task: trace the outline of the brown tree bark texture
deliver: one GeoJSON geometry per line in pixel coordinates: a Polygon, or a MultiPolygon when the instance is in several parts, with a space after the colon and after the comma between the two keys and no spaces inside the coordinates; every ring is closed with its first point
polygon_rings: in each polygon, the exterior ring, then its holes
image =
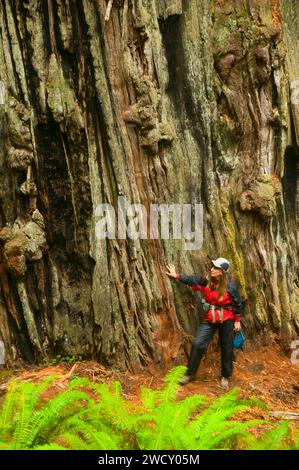
{"type": "Polygon", "coordinates": [[[299,91],[299,3],[294,0],[189,0],[0,0],[0,283],[0,339],[4,342],[9,362],[38,360],[56,354],[95,357],[106,365],[135,369],[153,362],[165,366],[180,358],[198,324],[193,295],[186,286],[179,285],[166,276],[166,263],[174,263],[179,272],[201,274],[209,268],[209,257],[228,257],[246,303],[244,318],[248,333],[255,337],[272,330],[282,338],[296,337],[299,327],[298,219],[299,215],[299,91]],[[128,203],[142,203],[148,210],[151,204],[202,203],[204,208],[204,235],[202,249],[184,250],[183,240],[139,239],[97,239],[95,232],[98,204],[108,203],[117,208],[118,196],[125,196],[128,203]]]}

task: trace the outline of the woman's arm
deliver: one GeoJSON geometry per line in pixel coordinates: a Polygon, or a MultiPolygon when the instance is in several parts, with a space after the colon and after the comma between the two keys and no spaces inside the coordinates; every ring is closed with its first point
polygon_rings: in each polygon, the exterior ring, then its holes
{"type": "Polygon", "coordinates": [[[208,282],[206,278],[207,277],[197,276],[193,276],[183,275],[185,274],[179,275],[176,271],[174,265],[167,265],[168,270],[167,274],[171,277],[175,278],[181,282],[186,284],[192,288],[192,290],[201,290],[200,287],[205,286],[206,286],[208,282]]]}
{"type": "Polygon", "coordinates": [[[236,285],[234,281],[230,281],[228,285],[227,291],[230,295],[233,301],[236,310],[234,314],[235,316],[235,330],[239,330],[241,327],[240,325],[241,315],[243,307],[242,301],[240,296],[236,285]]]}
{"type": "Polygon", "coordinates": [[[183,275],[178,275],[177,280],[181,281],[181,282],[186,284],[190,286],[190,287],[199,286],[206,286],[208,282],[206,278],[201,276],[192,276],[181,274],[183,275]]]}

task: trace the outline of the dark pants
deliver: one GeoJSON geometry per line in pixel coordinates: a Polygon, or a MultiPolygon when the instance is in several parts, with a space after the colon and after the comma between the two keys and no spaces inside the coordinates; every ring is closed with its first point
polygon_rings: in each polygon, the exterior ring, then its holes
{"type": "Polygon", "coordinates": [[[221,373],[223,377],[228,378],[232,375],[233,361],[233,348],[234,326],[234,320],[227,320],[222,323],[217,324],[206,321],[203,321],[199,327],[192,348],[188,363],[187,375],[192,375],[196,373],[202,357],[210,342],[215,332],[219,327],[219,334],[221,350],[221,373]]]}

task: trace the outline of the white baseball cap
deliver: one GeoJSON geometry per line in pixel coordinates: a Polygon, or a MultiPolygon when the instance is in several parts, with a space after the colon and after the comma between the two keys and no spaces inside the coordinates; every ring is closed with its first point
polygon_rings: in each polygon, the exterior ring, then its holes
{"type": "Polygon", "coordinates": [[[229,261],[227,259],[223,258],[218,258],[215,260],[211,260],[212,263],[214,267],[221,269],[225,271],[227,271],[230,265],[229,261]]]}

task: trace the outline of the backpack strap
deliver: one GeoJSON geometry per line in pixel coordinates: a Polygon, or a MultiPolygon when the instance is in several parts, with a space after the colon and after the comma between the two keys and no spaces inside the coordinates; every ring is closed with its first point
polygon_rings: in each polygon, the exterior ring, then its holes
{"type": "Polygon", "coordinates": [[[219,317],[220,323],[223,323],[223,309],[221,306],[219,313],[219,317]]]}
{"type": "Polygon", "coordinates": [[[211,305],[212,317],[212,323],[216,323],[215,307],[215,305],[211,305]]]}

